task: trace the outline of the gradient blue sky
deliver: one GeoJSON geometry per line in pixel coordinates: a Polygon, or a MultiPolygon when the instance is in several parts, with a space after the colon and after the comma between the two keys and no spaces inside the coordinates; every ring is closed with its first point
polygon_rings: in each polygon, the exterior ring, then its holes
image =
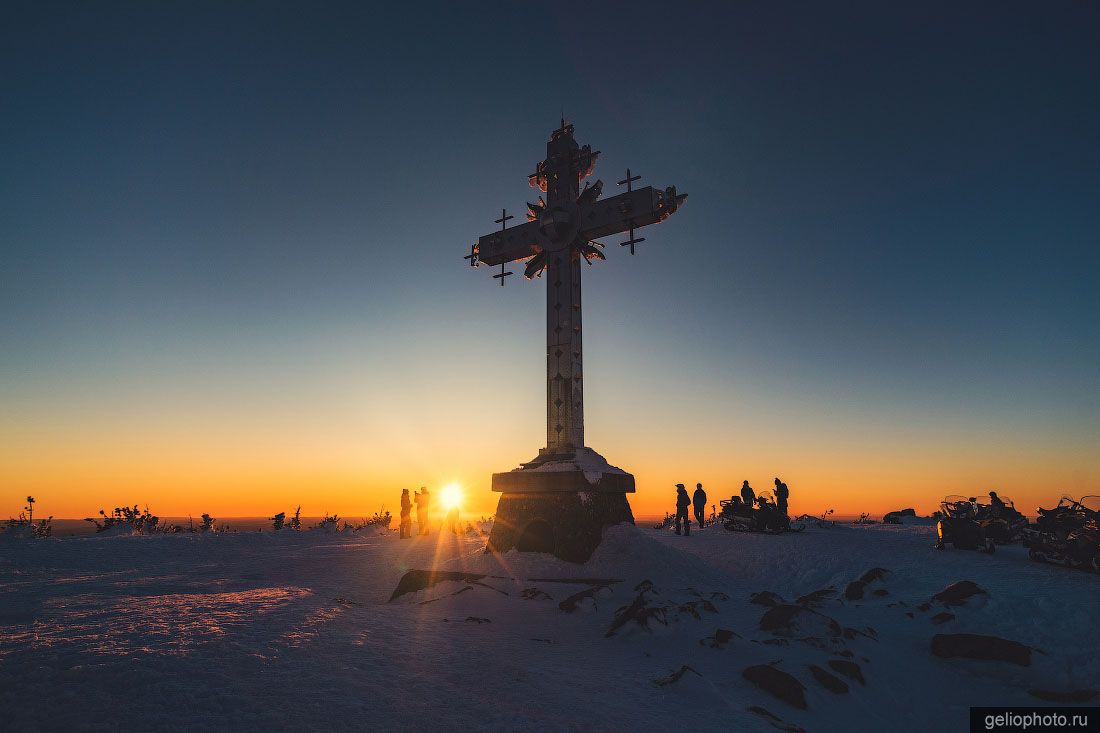
{"type": "Polygon", "coordinates": [[[676,185],[691,195],[685,211],[650,232],[634,259],[613,245],[607,262],[585,270],[588,442],[638,475],[642,507],[659,506],[671,480],[766,484],[777,472],[821,497],[858,485],[850,507],[919,504],[970,485],[1059,493],[1100,492],[1100,6],[1095,3],[510,3],[506,4],[72,3],[6,3],[0,21],[0,246],[0,498],[8,505],[30,489],[53,494],[71,517],[95,510],[86,486],[187,492],[216,503],[220,462],[236,464],[238,481],[258,485],[278,474],[345,496],[455,477],[483,493],[491,470],[507,469],[543,445],[543,286],[514,279],[505,289],[460,259],[505,207],[517,213],[536,193],[525,184],[561,111],[602,155],[595,172],[612,192],[627,165],[653,185],[676,185]],[[128,457],[173,466],[172,476],[127,467],[128,457]]]}

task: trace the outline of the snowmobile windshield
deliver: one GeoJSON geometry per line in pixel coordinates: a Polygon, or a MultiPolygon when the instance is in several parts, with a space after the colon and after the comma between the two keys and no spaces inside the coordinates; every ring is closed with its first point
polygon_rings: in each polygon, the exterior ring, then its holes
{"type": "Polygon", "coordinates": [[[1096,512],[1100,512],[1100,496],[1094,495],[1089,495],[1081,498],[1079,503],[1091,511],[1096,512]]]}
{"type": "Polygon", "coordinates": [[[942,503],[947,504],[955,504],[961,502],[968,502],[970,498],[965,496],[959,495],[949,495],[944,498],[942,503]]]}

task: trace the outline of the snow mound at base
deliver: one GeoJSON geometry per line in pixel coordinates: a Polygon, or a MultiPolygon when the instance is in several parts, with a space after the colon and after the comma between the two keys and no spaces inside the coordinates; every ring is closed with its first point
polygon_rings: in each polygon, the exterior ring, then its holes
{"type": "MultiPolygon", "coordinates": [[[[515,550],[499,555],[480,553],[451,561],[449,567],[459,567],[468,572],[480,572],[490,575],[504,575],[517,579],[582,577],[616,579],[635,583],[646,578],[664,587],[682,587],[697,584],[711,585],[728,583],[728,579],[701,563],[695,556],[662,543],[633,525],[619,524],[604,530],[603,540],[590,559],[584,564],[571,563],[543,553],[522,553],[515,550]]],[[[691,542],[691,537],[685,537],[685,542],[691,542]]]]}

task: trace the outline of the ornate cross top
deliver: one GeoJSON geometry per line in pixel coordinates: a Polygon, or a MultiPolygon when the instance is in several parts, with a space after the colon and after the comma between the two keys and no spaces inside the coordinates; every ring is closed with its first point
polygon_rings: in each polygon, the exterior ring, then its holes
{"type": "Polygon", "coordinates": [[[627,186],[627,192],[602,200],[602,181],[580,188],[580,181],[592,174],[599,154],[588,145],[580,146],[574,139],[574,126],[563,119],[560,127],[551,133],[546,156],[528,177],[529,184],[547,195],[528,205],[527,222],[507,228],[507,220],[514,218],[502,210],[500,231],[481,236],[466,257],[472,264],[500,265],[502,271],[493,277],[504,283],[506,262],[526,261],[524,275],[529,280],[547,273],[547,445],[543,452],[555,455],[570,453],[584,447],[583,418],[580,261],[606,260],[599,237],[628,231],[629,240],[620,244],[633,248],[645,238],[635,238],[634,229],[662,221],[678,210],[687,196],[674,189],[633,188],[631,184],[641,178],[630,173],[618,184],[627,186]]]}

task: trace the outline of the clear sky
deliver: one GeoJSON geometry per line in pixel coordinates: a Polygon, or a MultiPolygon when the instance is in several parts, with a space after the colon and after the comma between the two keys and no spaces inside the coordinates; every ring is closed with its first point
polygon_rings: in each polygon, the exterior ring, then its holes
{"type": "Polygon", "coordinates": [[[505,289],[460,259],[505,207],[518,213],[536,193],[526,182],[562,112],[602,155],[595,172],[611,195],[627,165],[654,186],[676,185],[691,196],[683,212],[649,231],[634,258],[609,241],[608,261],[584,270],[587,443],[637,477],[636,514],[670,509],[677,480],[727,496],[746,478],[762,489],[778,474],[791,486],[793,511],[931,510],[942,495],[1000,489],[1029,511],[1064,494],[1100,493],[1100,6],[1092,2],[790,3],[389,3],[6,3],[0,26],[0,515],[17,513],[27,492],[38,496],[38,511],[76,518],[129,501],[172,514],[256,515],[291,509],[360,514],[396,504],[400,488],[461,482],[470,510],[492,512],[489,475],[531,458],[544,442],[544,282],[513,279],[505,289]]]}

